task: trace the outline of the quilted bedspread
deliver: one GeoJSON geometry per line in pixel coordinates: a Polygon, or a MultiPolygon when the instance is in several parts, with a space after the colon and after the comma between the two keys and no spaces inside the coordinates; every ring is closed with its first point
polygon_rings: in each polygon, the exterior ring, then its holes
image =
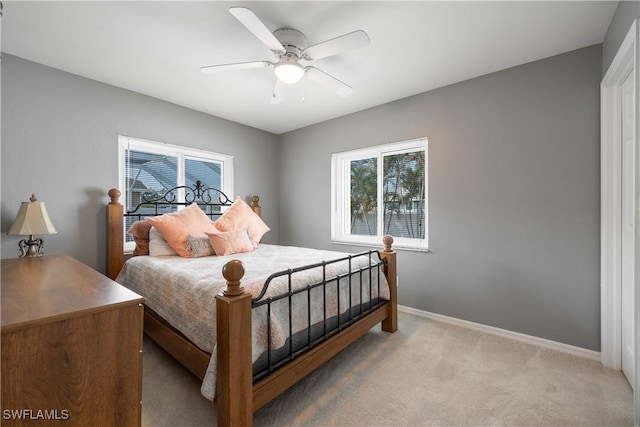
{"type": "MultiPolygon", "coordinates": [[[[255,298],[259,295],[267,278],[275,272],[341,258],[350,255],[345,253],[287,246],[260,244],[255,251],[227,256],[210,256],[197,258],[137,256],[129,259],[115,281],[143,296],[146,300],[145,304],[182,333],[201,349],[212,355],[201,389],[202,394],[212,401],[215,395],[216,335],[215,296],[224,289],[226,282],[222,275],[222,266],[232,259],[241,259],[245,268],[245,274],[241,281],[241,286],[255,298]]],[[[323,319],[345,312],[350,307],[377,297],[389,299],[388,286],[384,275],[374,268],[372,281],[375,285],[370,288],[368,271],[353,276],[350,282],[346,279],[341,279],[338,293],[335,282],[329,279],[349,272],[349,261],[328,264],[324,273],[321,266],[292,274],[291,290],[302,289],[326,279],[329,283],[324,291],[322,287],[312,290],[310,299],[305,292],[292,297],[291,325],[289,323],[288,298],[272,303],[271,319],[267,319],[265,307],[257,307],[252,314],[252,361],[256,360],[268,347],[267,330],[270,330],[270,344],[272,349],[282,346],[289,336],[323,319]],[[378,274],[380,278],[380,290],[378,295],[378,274]],[[311,300],[311,310],[306,306],[311,300]]],[[[263,299],[289,292],[288,276],[273,279],[263,299]]],[[[373,254],[370,261],[368,256],[355,257],[351,262],[351,269],[364,268],[379,261],[377,255],[373,254]]]]}

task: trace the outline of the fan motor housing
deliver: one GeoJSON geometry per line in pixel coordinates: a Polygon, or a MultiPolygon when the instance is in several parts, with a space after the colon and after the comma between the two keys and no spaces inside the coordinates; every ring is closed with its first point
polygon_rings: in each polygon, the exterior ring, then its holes
{"type": "Polygon", "coordinates": [[[308,42],[305,36],[299,31],[294,29],[286,28],[282,28],[284,29],[279,29],[273,32],[273,34],[276,38],[282,45],[285,49],[286,54],[293,54],[299,58],[303,50],[307,48],[308,42]]]}

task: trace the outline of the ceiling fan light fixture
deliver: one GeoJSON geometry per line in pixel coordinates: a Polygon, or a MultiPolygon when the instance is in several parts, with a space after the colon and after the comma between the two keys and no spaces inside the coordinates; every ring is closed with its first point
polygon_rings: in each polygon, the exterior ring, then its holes
{"type": "Polygon", "coordinates": [[[228,11],[274,54],[277,61],[258,61],[212,65],[201,67],[201,71],[205,73],[211,73],[224,70],[234,70],[267,67],[273,66],[276,77],[276,84],[274,90],[274,101],[279,101],[278,87],[282,87],[281,83],[291,85],[299,82],[302,78],[309,79],[326,87],[342,97],[348,96],[353,90],[350,86],[321,70],[309,65],[301,65],[299,61],[310,61],[328,57],[339,54],[345,51],[367,46],[371,42],[368,36],[363,30],[358,30],[309,46],[308,41],[304,34],[292,28],[280,28],[272,32],[251,10],[245,7],[232,7],[228,11]]]}
{"type": "Polygon", "coordinates": [[[304,75],[305,71],[303,67],[299,63],[292,61],[284,61],[275,65],[274,72],[278,79],[287,84],[292,84],[296,83],[301,80],[304,75]]]}

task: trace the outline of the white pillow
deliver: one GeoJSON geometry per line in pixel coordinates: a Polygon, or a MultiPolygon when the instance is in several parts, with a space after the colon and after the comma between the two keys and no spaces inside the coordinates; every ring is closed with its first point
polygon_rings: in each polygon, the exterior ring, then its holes
{"type": "Polygon", "coordinates": [[[155,227],[151,227],[149,234],[149,256],[177,256],[177,253],[160,234],[155,227]]]}

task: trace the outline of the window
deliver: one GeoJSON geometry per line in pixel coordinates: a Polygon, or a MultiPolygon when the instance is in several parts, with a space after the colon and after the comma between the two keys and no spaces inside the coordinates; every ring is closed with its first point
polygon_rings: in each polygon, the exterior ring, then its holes
{"type": "Polygon", "coordinates": [[[383,236],[389,234],[394,237],[394,247],[409,249],[428,250],[427,179],[427,138],[419,139],[333,154],[332,159],[332,242],[361,245],[379,245],[383,236]]]}
{"type": "MultiPolygon", "coordinates": [[[[222,190],[230,199],[233,194],[233,165],[231,156],[162,143],[119,136],[119,187],[123,195],[122,200],[125,211],[135,208],[140,202],[143,193],[156,192],[161,194],[175,187],[185,185],[192,188],[198,180],[206,187],[222,190]]],[[[126,233],[125,250],[133,250],[134,245],[132,237],[126,233]]],[[[125,232],[137,218],[126,218],[125,225],[125,232]]],[[[178,202],[183,202],[185,196],[184,192],[177,192],[178,202]]],[[[176,207],[165,207],[165,212],[175,211],[176,207]]],[[[139,213],[148,213],[143,205],[139,213]]]]}

